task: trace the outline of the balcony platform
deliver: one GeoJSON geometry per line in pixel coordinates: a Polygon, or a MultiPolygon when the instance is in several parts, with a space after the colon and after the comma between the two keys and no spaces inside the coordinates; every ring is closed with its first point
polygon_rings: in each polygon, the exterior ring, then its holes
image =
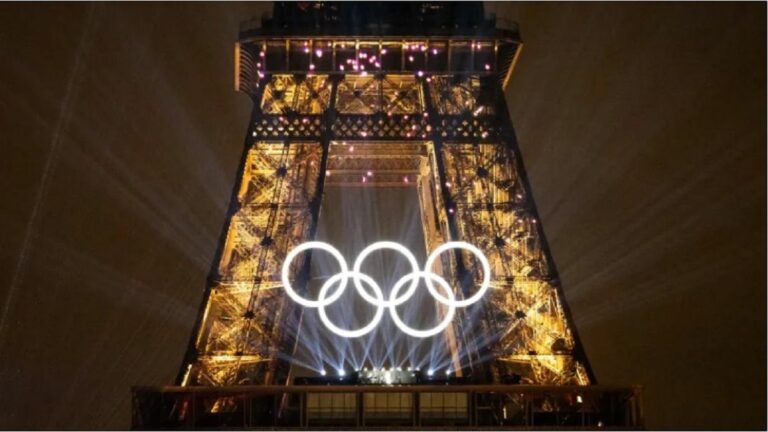
{"type": "Polygon", "coordinates": [[[199,387],[133,387],[132,425],[134,429],[315,429],[506,429],[643,429],[641,388],[637,386],[560,386],[445,384],[440,385],[334,385],[199,387]]]}

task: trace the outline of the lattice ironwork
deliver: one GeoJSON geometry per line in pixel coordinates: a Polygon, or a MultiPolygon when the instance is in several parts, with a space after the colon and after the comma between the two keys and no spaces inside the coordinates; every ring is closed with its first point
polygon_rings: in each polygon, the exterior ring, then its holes
{"type": "Polygon", "coordinates": [[[423,96],[420,83],[411,75],[375,75],[348,75],[340,82],[336,104],[337,110],[342,114],[361,114],[368,115],[378,113],[385,113],[389,115],[398,114],[409,114],[422,113],[424,109],[423,96]]]}
{"type": "Polygon", "coordinates": [[[473,116],[448,116],[441,118],[437,127],[437,132],[439,136],[446,140],[461,141],[473,141],[477,142],[482,141],[497,140],[502,136],[504,131],[502,126],[497,123],[495,117],[489,117],[485,116],[481,117],[473,116]]]}
{"type": "Polygon", "coordinates": [[[272,115],[270,116],[264,116],[257,120],[253,127],[252,137],[257,140],[280,139],[305,140],[319,140],[326,127],[321,116],[313,115],[272,115]]]}
{"type": "Polygon", "coordinates": [[[326,175],[325,186],[364,187],[411,187],[416,185],[417,180],[422,174],[426,168],[427,160],[427,150],[425,145],[418,143],[377,142],[359,141],[337,141],[331,144],[326,175]]]}
{"type": "Polygon", "coordinates": [[[444,186],[448,189],[451,201],[448,205],[457,215],[460,237],[484,250],[492,266],[492,292],[489,308],[490,321],[498,340],[493,350],[502,374],[518,373],[525,382],[547,384],[587,384],[589,380],[582,366],[573,357],[574,341],[552,276],[551,265],[546,258],[536,220],[528,210],[527,192],[518,172],[514,153],[504,144],[446,144],[443,148],[447,182],[444,186]]]}
{"type": "Polygon", "coordinates": [[[219,263],[217,276],[208,298],[205,312],[196,343],[196,358],[185,379],[187,384],[212,385],[228,385],[248,383],[265,383],[282,347],[280,326],[284,315],[288,313],[279,281],[279,269],[287,251],[308,239],[311,220],[311,206],[319,177],[322,149],[318,143],[279,143],[257,142],[248,153],[237,197],[238,209],[232,216],[219,263]]]}
{"type": "Polygon", "coordinates": [[[274,75],[268,83],[264,91],[262,106],[262,111],[267,114],[288,114],[292,113],[305,114],[321,114],[329,107],[331,92],[331,84],[327,75],[313,76],[274,75]]]}
{"type": "Polygon", "coordinates": [[[413,115],[379,115],[370,116],[350,115],[338,116],[332,127],[332,131],[337,139],[356,140],[364,139],[377,140],[392,140],[425,139],[432,128],[423,114],[413,115]]]}
{"type": "Polygon", "coordinates": [[[481,114],[485,115],[489,115],[493,114],[493,105],[488,103],[483,103],[481,95],[482,88],[480,78],[476,76],[433,76],[428,82],[433,105],[438,113],[445,115],[477,115],[481,114]]]}

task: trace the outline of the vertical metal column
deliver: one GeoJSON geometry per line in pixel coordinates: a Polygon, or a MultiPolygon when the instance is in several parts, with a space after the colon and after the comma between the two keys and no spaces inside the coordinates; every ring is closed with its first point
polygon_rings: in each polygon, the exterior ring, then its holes
{"type": "MultiPolygon", "coordinates": [[[[311,220],[311,224],[308,237],[310,241],[315,239],[319,223],[319,217],[321,209],[330,148],[330,144],[333,138],[333,125],[336,119],[336,100],[339,80],[344,78],[335,75],[332,79],[332,86],[329,105],[323,115],[323,128],[320,143],[322,151],[317,183],[313,198],[310,204],[311,220]]],[[[298,289],[305,291],[310,277],[311,263],[311,251],[307,251],[307,256],[298,277],[298,289]]],[[[303,308],[298,308],[298,328],[301,329],[303,322],[303,308]]],[[[299,330],[295,339],[294,344],[291,350],[292,355],[295,355],[299,341],[300,330],[299,330]]],[[[286,384],[290,384],[293,365],[290,365],[286,384]]]]}
{"type": "MultiPolygon", "coordinates": [[[[443,199],[444,209],[448,224],[449,233],[451,241],[456,241],[460,239],[456,209],[446,184],[447,180],[443,158],[443,139],[439,132],[441,121],[441,117],[434,106],[429,87],[425,79],[422,79],[422,88],[426,111],[428,115],[428,123],[431,129],[429,136],[433,143],[434,150],[435,166],[437,170],[441,195],[443,199]]],[[[472,275],[468,272],[464,263],[462,254],[459,249],[455,249],[454,254],[456,265],[456,270],[460,283],[462,294],[466,297],[471,296],[470,291],[472,284],[472,275]]],[[[476,346],[468,340],[466,333],[466,327],[462,325],[462,338],[466,348],[471,348],[467,357],[470,369],[474,368],[474,363],[479,360],[479,353],[476,346]]]]}
{"type": "Polygon", "coordinates": [[[591,384],[597,383],[594,373],[588,361],[570,310],[564,294],[559,276],[541,221],[535,201],[534,196],[523,161],[503,90],[499,84],[495,83],[496,120],[501,127],[503,144],[508,146],[514,157],[515,168],[526,192],[525,208],[537,221],[535,229],[540,241],[540,246],[547,262],[548,277],[553,287],[557,290],[557,294],[565,316],[567,327],[570,331],[574,342],[573,358],[583,365],[585,369],[591,384]]]}
{"type": "Polygon", "coordinates": [[[208,304],[212,289],[220,275],[218,267],[222,257],[232,219],[239,209],[238,195],[245,170],[249,152],[253,145],[253,127],[262,116],[261,101],[268,78],[257,85],[255,94],[251,96],[253,107],[246,133],[243,147],[235,180],[232,187],[224,224],[220,232],[216,250],[208,274],[205,287],[196,320],[193,326],[188,346],[182,361],[182,365],[175,380],[176,385],[184,385],[185,376],[192,372],[192,364],[198,359],[197,344],[197,339],[202,326],[206,308],[208,304]]]}

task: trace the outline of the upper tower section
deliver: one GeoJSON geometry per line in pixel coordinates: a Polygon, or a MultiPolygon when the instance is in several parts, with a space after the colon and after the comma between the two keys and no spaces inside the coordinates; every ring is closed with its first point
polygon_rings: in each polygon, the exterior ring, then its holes
{"type": "Polygon", "coordinates": [[[242,24],[236,51],[236,89],[253,95],[261,79],[275,74],[310,75],[368,75],[407,74],[419,77],[427,75],[477,76],[487,78],[495,76],[502,88],[506,87],[521,46],[516,24],[499,24],[494,16],[486,16],[481,2],[275,2],[273,13],[242,24]]]}

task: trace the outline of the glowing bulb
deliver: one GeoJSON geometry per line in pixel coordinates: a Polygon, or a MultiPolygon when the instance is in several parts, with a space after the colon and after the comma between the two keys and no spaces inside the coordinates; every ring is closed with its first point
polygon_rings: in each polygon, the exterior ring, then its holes
{"type": "Polygon", "coordinates": [[[433,48],[432,50],[432,54],[435,55],[437,55],[438,51],[436,48],[433,48]]]}
{"type": "Polygon", "coordinates": [[[310,64],[309,67],[310,70],[314,70],[315,69],[315,65],[314,64],[310,64]]]}
{"type": "Polygon", "coordinates": [[[419,77],[423,77],[424,73],[423,71],[418,71],[417,74],[419,77]]]}
{"type": "Polygon", "coordinates": [[[583,400],[581,395],[577,395],[577,398],[576,399],[578,403],[582,403],[583,401],[583,400]]]}
{"type": "Polygon", "coordinates": [[[320,371],[320,373],[322,376],[326,376],[326,372],[324,369],[320,371]]]}
{"type": "Polygon", "coordinates": [[[387,53],[387,52],[386,48],[383,48],[380,53],[382,54],[380,55],[383,55],[387,53]]]}
{"type": "Polygon", "coordinates": [[[369,177],[371,177],[373,174],[373,172],[371,171],[367,171],[366,175],[369,177]]]}
{"type": "Polygon", "coordinates": [[[354,146],[352,146],[350,145],[348,150],[349,152],[353,152],[354,150],[354,146]]]}
{"type": "Polygon", "coordinates": [[[491,68],[490,64],[485,64],[485,70],[490,70],[491,68]]]}
{"type": "Polygon", "coordinates": [[[409,180],[407,176],[403,178],[404,183],[409,183],[409,180]]]}
{"type": "Polygon", "coordinates": [[[311,50],[307,47],[305,47],[304,50],[304,52],[308,54],[310,51],[311,50]]]}
{"type": "Polygon", "coordinates": [[[434,370],[433,369],[429,369],[427,372],[428,376],[433,376],[434,372],[434,370]]]}
{"type": "Polygon", "coordinates": [[[414,57],[411,55],[410,54],[408,58],[409,62],[413,62],[414,61],[414,57]]]}
{"type": "Polygon", "coordinates": [[[447,369],[445,373],[447,374],[445,375],[449,375],[451,374],[451,370],[449,369],[447,369]]]}
{"type": "Polygon", "coordinates": [[[344,71],[345,68],[344,65],[339,65],[339,69],[342,71],[344,71]]]}
{"type": "Polygon", "coordinates": [[[322,50],[318,49],[315,51],[315,55],[320,58],[324,55],[323,54],[322,50]]]}
{"type": "Polygon", "coordinates": [[[341,377],[345,376],[345,372],[344,369],[341,368],[337,370],[339,376],[341,377]]]}

